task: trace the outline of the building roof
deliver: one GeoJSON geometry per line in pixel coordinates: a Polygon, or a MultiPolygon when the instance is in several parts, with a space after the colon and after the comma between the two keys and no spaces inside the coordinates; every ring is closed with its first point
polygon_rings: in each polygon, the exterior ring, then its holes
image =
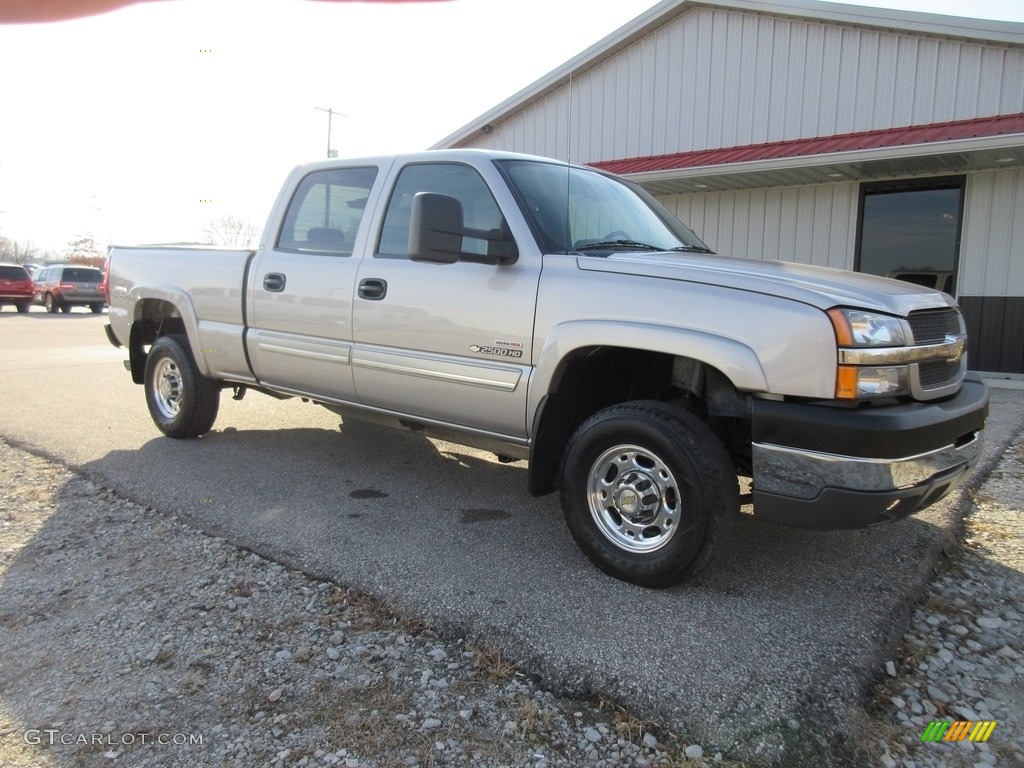
{"type": "Polygon", "coordinates": [[[1017,114],[745,146],[591,163],[595,167],[628,176],[656,194],[671,194],[713,190],[871,179],[899,175],[959,173],[969,170],[1024,166],[1024,113],[1017,114]]]}
{"type": "Polygon", "coordinates": [[[705,150],[591,163],[593,166],[619,174],[633,174],[741,163],[764,160],[816,156],[889,147],[923,145],[957,140],[1012,135],[1024,135],[1024,113],[853,133],[823,137],[792,140],[729,148],[705,150]]]}
{"type": "Polygon", "coordinates": [[[1024,114],[1002,116],[746,146],[642,158],[589,163],[595,167],[628,176],[656,195],[848,181],[865,181],[898,176],[958,174],[968,171],[1024,167],[1024,114]]]}

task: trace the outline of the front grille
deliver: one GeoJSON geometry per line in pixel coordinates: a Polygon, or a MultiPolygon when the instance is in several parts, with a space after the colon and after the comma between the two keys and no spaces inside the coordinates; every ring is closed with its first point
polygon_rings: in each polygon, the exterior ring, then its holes
{"type": "Polygon", "coordinates": [[[939,361],[935,362],[921,363],[918,370],[920,385],[925,388],[933,388],[947,384],[955,380],[960,373],[961,365],[960,361],[954,362],[939,361]]]}
{"type": "MultiPolygon", "coordinates": [[[[942,396],[956,389],[966,371],[966,358],[951,361],[941,358],[922,362],[912,367],[912,389],[919,398],[927,399],[942,396]]],[[[911,329],[914,346],[944,344],[948,339],[961,337],[964,332],[959,311],[953,307],[938,309],[922,310],[910,313],[907,319],[911,329]]]]}
{"type": "Polygon", "coordinates": [[[913,336],[915,345],[940,343],[944,341],[947,335],[956,336],[961,333],[959,313],[955,308],[924,310],[913,312],[907,317],[913,336]]]}

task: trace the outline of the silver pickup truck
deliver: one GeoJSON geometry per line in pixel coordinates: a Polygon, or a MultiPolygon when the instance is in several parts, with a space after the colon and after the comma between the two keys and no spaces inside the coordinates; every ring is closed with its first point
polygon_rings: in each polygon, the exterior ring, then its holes
{"type": "Polygon", "coordinates": [[[965,323],[950,296],[903,282],[804,265],[720,257],[641,188],[606,173],[542,158],[472,149],[310,163],[296,168],[284,184],[256,251],[172,247],[112,248],[109,261],[110,342],[128,349],[127,369],[144,390],[151,416],[161,431],[173,438],[197,438],[213,428],[222,388],[307,398],[346,417],[369,419],[491,451],[501,460],[528,459],[527,486],[534,495],[558,491],[570,534],[594,564],[618,578],[654,588],[679,583],[705,570],[741,510],[740,478],[748,478],[755,517],[818,529],[854,528],[904,518],[955,489],[978,456],[989,399],[983,382],[967,372],[965,323]]]}

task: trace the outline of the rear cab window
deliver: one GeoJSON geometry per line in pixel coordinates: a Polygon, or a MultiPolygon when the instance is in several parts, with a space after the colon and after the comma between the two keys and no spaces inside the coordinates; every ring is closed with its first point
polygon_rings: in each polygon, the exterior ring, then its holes
{"type": "Polygon", "coordinates": [[[377,168],[371,166],[322,170],[309,173],[299,184],[286,212],[276,245],[277,250],[342,256],[351,256],[370,192],[377,174],[377,168]]]}
{"type": "Polygon", "coordinates": [[[19,266],[12,266],[0,265],[0,279],[16,281],[21,281],[30,279],[26,270],[19,266]]]}

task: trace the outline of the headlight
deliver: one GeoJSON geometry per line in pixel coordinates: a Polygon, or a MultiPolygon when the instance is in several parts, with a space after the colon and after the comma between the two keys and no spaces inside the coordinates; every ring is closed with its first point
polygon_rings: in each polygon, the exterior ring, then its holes
{"type": "Polygon", "coordinates": [[[835,330],[838,344],[842,347],[902,346],[906,344],[902,321],[898,318],[885,315],[849,309],[835,308],[827,312],[835,330]]]}
{"type": "MultiPolygon", "coordinates": [[[[833,326],[839,350],[907,346],[902,320],[896,317],[853,309],[834,308],[827,313],[833,326]]],[[[907,365],[885,366],[871,365],[868,360],[862,360],[860,365],[838,364],[837,369],[835,394],[838,399],[853,400],[899,396],[909,393],[909,370],[907,365]]],[[[838,363],[853,362],[850,355],[840,353],[838,363]]]]}

